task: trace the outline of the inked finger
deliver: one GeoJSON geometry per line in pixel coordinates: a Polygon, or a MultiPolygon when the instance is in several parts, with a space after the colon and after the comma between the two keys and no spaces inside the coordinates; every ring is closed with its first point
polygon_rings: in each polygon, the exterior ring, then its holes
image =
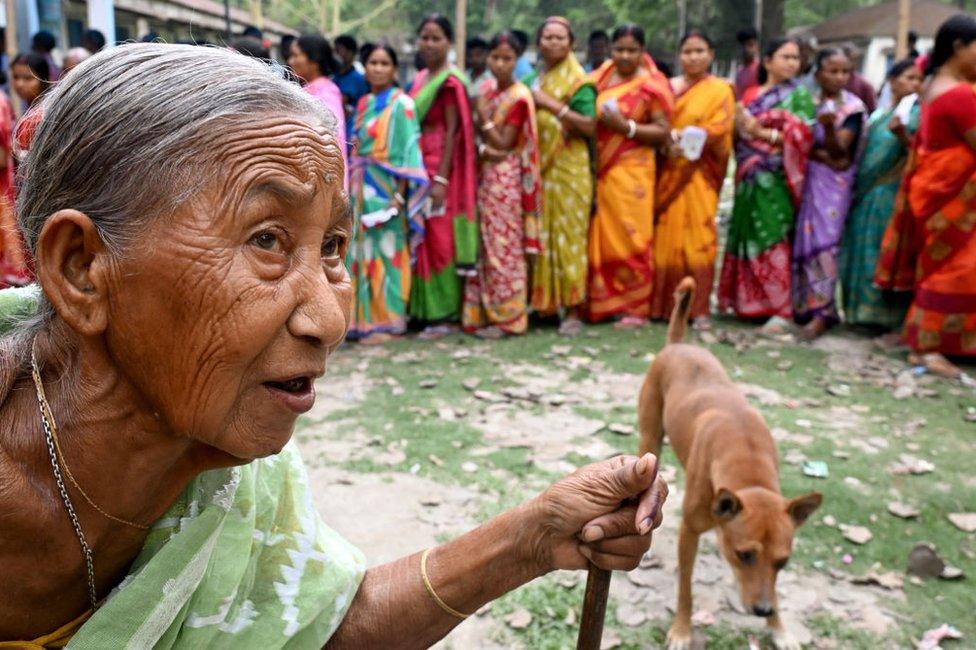
{"type": "Polygon", "coordinates": [[[638,505],[635,519],[637,532],[644,535],[661,524],[661,515],[668,493],[667,482],[655,475],[655,480],[652,486],[642,495],[638,505]]]}
{"type": "Polygon", "coordinates": [[[584,525],[578,537],[585,542],[594,542],[602,539],[618,537],[638,533],[635,525],[636,505],[629,505],[612,512],[599,516],[584,525]]]}

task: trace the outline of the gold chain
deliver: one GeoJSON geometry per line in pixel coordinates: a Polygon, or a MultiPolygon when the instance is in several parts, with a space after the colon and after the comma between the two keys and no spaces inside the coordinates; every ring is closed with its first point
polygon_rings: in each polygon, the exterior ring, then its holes
{"type": "Polygon", "coordinates": [[[97,505],[93,501],[81,487],[75,479],[66,463],[64,455],[60,447],[57,427],[43,388],[43,384],[40,379],[39,372],[35,363],[32,374],[36,385],[38,397],[43,414],[50,424],[51,432],[60,465],[68,479],[88,504],[98,512],[110,520],[141,530],[148,530],[150,526],[136,523],[117,517],[107,512],[97,505]]]}

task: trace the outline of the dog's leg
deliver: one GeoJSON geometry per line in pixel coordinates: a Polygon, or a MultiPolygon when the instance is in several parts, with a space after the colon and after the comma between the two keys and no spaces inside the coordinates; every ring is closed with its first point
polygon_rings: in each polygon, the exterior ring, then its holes
{"type": "Polygon", "coordinates": [[[638,421],[640,433],[640,444],[639,451],[640,455],[650,452],[659,458],[664,435],[662,419],[663,415],[663,400],[656,379],[653,375],[651,379],[641,392],[638,407],[638,421]]]}
{"type": "Polygon", "coordinates": [[[685,650],[691,647],[692,635],[691,617],[692,613],[692,578],[700,534],[692,528],[684,519],[681,525],[678,546],[678,556],[679,572],[677,609],[674,620],[668,634],[668,650],[685,650]]]}
{"type": "Polygon", "coordinates": [[[767,624],[772,636],[773,644],[777,650],[802,650],[802,646],[790,633],[785,627],[779,615],[778,602],[774,593],[773,604],[774,612],[767,620],[767,624]]]}

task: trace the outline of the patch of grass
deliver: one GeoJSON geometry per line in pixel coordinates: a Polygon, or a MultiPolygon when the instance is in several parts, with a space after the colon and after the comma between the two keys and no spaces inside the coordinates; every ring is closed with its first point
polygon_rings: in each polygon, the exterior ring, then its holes
{"type": "MultiPolygon", "coordinates": [[[[934,384],[938,398],[895,400],[889,391],[859,379],[856,368],[831,372],[826,354],[810,347],[765,342],[740,352],[722,343],[709,346],[735,380],[771,389],[794,403],[760,407],[770,426],[811,436],[810,443],[778,442],[781,458],[792,452],[830,463],[830,477],[824,481],[804,476],[799,465],[780,464],[783,494],[793,496],[816,490],[824,493],[824,505],[800,531],[792,563],[802,571],[838,570],[852,576],[871,570],[903,572],[908,552],[918,540],[932,541],[949,563],[962,568],[969,578],[959,582],[930,581],[920,586],[906,583],[904,604],[891,604],[905,619],[892,634],[894,643],[903,647],[927,629],[947,621],[960,629],[969,640],[976,638],[976,558],[976,538],[953,527],[946,518],[949,512],[972,511],[976,502],[976,425],[962,421],[964,408],[976,405],[973,390],[958,391],[946,382],[934,384]],[[893,476],[887,469],[904,452],[933,461],[937,472],[919,476],[893,476]],[[847,542],[838,530],[821,523],[826,514],[843,523],[866,525],[875,537],[863,547],[847,542]],[[911,503],[923,512],[917,521],[905,521],[888,514],[886,504],[894,499],[911,503]],[[871,455],[852,442],[880,437],[888,444],[871,455]],[[825,388],[843,382],[850,386],[850,396],[831,396],[825,388]],[[911,430],[906,424],[921,417],[925,423],[911,430]],[[837,450],[850,453],[846,461],[831,455],[837,450]],[[842,555],[852,554],[853,564],[844,565],[842,555]],[[793,364],[786,371],[778,368],[785,360],[793,364]],[[846,429],[841,419],[855,423],[846,429]],[[809,428],[797,423],[808,419],[809,428]]],[[[610,372],[635,374],[634,397],[647,366],[646,355],[660,350],[666,329],[659,324],[639,331],[620,331],[608,326],[589,327],[579,339],[565,340],[547,328],[489,344],[458,335],[433,346],[413,340],[395,342],[379,354],[361,355],[358,348],[348,348],[336,356],[337,373],[351,372],[369,360],[365,373],[372,385],[362,405],[342,412],[343,426],[380,438],[383,446],[405,439],[405,461],[392,468],[361,460],[346,464],[355,471],[406,471],[419,464],[418,473],[444,483],[474,486],[490,494],[480,506],[486,518],[534,494],[538,485],[555,478],[534,468],[525,449],[500,449],[475,457],[470,452],[485,445],[481,432],[468,421],[476,408],[461,381],[475,377],[481,380],[480,389],[496,392],[515,383],[514,373],[535,366],[543,376],[552,366],[552,346],[569,346],[569,356],[592,356],[610,372]],[[439,406],[470,409],[455,422],[438,419],[439,406]],[[478,472],[468,473],[459,468],[468,459],[479,464],[478,472]],[[419,388],[423,379],[436,379],[435,388],[419,388]],[[444,462],[433,464],[430,454],[444,462]]],[[[532,626],[517,637],[530,648],[572,647],[576,629],[562,623],[567,609],[582,603],[582,588],[571,590],[540,580],[498,601],[495,613],[524,606],[535,614],[532,626]]],[[[842,621],[820,617],[814,621],[815,636],[834,639],[841,648],[868,648],[873,638],[842,621]]],[[[583,403],[571,406],[578,416],[609,423],[636,424],[635,409],[583,403]]],[[[717,625],[709,630],[709,648],[744,647],[744,633],[717,625]]],[[[644,630],[619,630],[626,644],[657,645],[664,639],[658,625],[644,630]]],[[[596,435],[622,453],[635,453],[637,436],[620,436],[604,430],[596,435]]],[[[592,376],[591,368],[570,372],[571,382],[592,376]]],[[[717,326],[735,332],[746,326],[720,319],[717,326]]],[[[570,453],[566,459],[579,465],[589,461],[583,455],[570,453]]],[[[664,447],[663,463],[677,464],[669,448],[664,447]]],[[[542,414],[541,406],[525,406],[528,412],[542,414]]],[[[316,435],[311,424],[301,434],[316,435]]]]}

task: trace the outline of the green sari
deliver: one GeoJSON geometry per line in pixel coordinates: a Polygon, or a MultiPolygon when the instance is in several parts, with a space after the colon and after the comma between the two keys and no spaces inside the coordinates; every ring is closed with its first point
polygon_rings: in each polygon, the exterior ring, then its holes
{"type": "MultiPolygon", "coordinates": [[[[874,284],[874,276],[883,236],[892,215],[908,152],[888,127],[894,108],[886,110],[879,109],[870,117],[866,146],[856,178],[854,205],[849,214],[838,259],[845,321],[850,323],[878,325],[893,329],[902,326],[910,302],[908,297],[884,293],[874,284]]],[[[911,112],[907,130],[910,135],[917,131],[920,117],[920,108],[917,102],[911,112]]]]}
{"type": "MultiPolygon", "coordinates": [[[[280,453],[239,466],[208,471],[198,475],[150,530],[142,548],[123,580],[73,635],[68,648],[100,650],[106,648],[295,648],[320,649],[339,626],[354,597],[365,572],[365,556],[322,522],[314,505],[305,469],[297,447],[291,441],[280,453]]],[[[22,289],[0,291],[0,333],[9,334],[17,319],[35,311],[40,291],[36,284],[22,289]]]]}

